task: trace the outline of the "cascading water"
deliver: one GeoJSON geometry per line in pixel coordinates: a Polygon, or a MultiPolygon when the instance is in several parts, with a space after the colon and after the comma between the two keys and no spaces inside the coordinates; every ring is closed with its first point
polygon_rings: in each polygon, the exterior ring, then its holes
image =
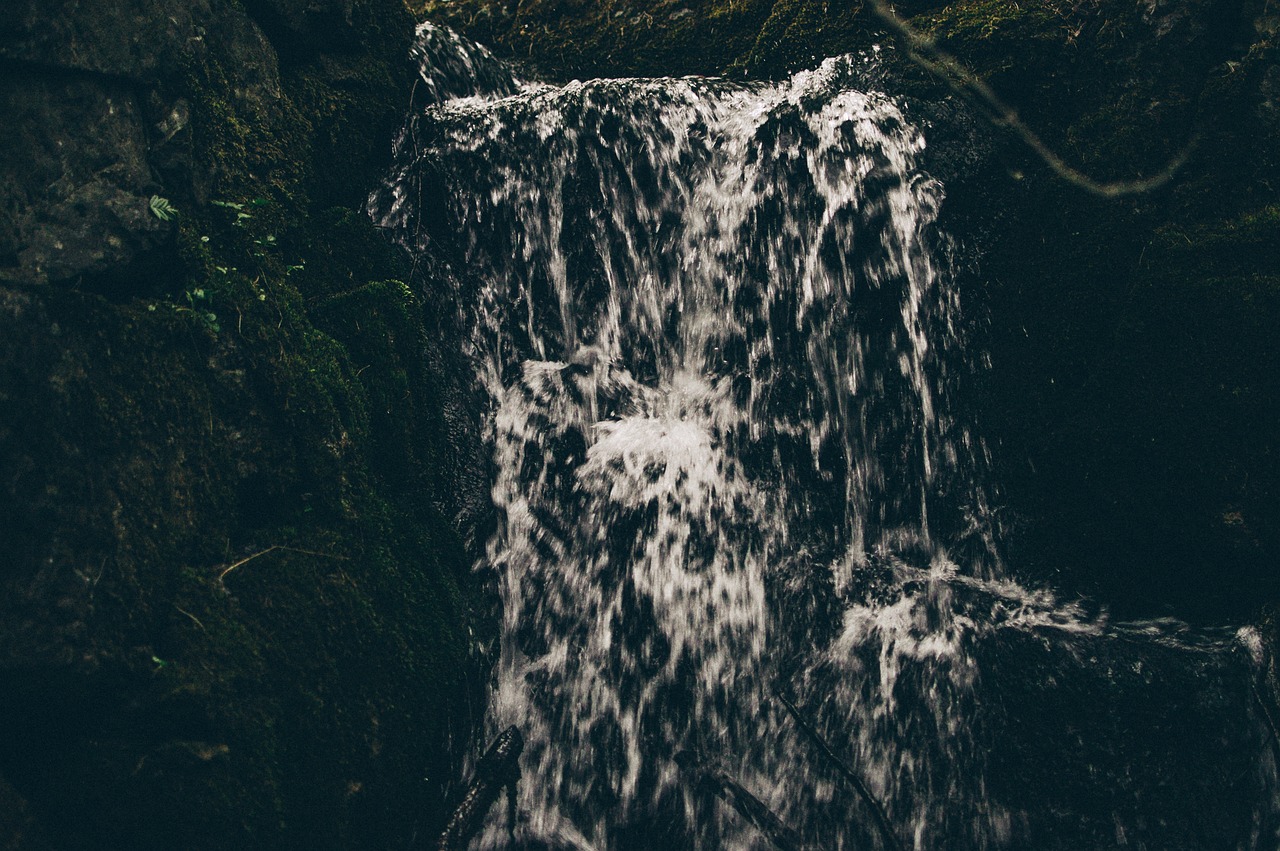
{"type": "MultiPolygon", "coordinates": [[[[1064,679],[1107,646],[1178,648],[1211,678],[1242,676],[1229,638],[1189,641],[1155,626],[1114,627],[1002,580],[989,516],[985,448],[956,413],[956,384],[970,368],[947,240],[935,226],[943,188],[915,165],[925,141],[889,97],[858,90],[859,59],[834,59],[783,84],[746,86],[699,79],[576,82],[561,88],[524,84],[485,53],[427,24],[418,45],[430,105],[405,128],[396,174],[370,202],[374,216],[413,250],[450,258],[479,379],[488,394],[497,524],[483,567],[498,576],[505,620],[490,725],[521,727],[528,742],[515,833],[495,815],[478,847],[767,848],[765,833],[709,792],[708,777],[728,777],[774,812],[799,843],[830,849],[888,847],[867,806],[785,712],[776,692],[793,697],[881,803],[900,845],[921,848],[1055,847],[1008,777],[1028,755],[1001,751],[1021,723],[989,679],[1053,657],[1064,679]]],[[[1247,693],[1234,688],[1233,790],[1248,786],[1248,805],[1228,819],[1233,845],[1274,832],[1271,767],[1247,693]]],[[[1151,835],[1140,812],[1100,814],[1108,836],[1151,835]]],[[[1035,712],[1048,691],[1007,689],[1035,712]]],[[[1133,648],[1126,665],[1152,663],[1133,648]]]]}

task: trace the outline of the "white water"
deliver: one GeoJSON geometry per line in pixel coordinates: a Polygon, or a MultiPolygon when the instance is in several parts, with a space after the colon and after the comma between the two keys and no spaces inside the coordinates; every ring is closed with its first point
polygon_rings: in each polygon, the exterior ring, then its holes
{"type": "MultiPolygon", "coordinates": [[[[490,71],[485,86],[467,82],[488,59],[426,26],[419,54],[430,71],[449,47],[449,82],[430,84],[430,107],[400,141],[401,170],[374,204],[377,217],[423,251],[434,237],[414,229],[425,189],[458,235],[451,251],[459,280],[476,287],[464,316],[480,381],[491,400],[486,426],[496,468],[492,494],[499,518],[482,568],[498,577],[505,621],[489,721],[492,732],[516,724],[526,737],[517,845],[588,848],[766,848],[763,836],[697,788],[698,765],[730,775],[810,841],[829,849],[879,847],[872,822],[786,715],[772,691],[794,695],[883,804],[902,845],[919,849],[1012,847],[1020,819],[988,794],[976,643],[1005,629],[1101,636],[1105,622],[1002,579],[987,507],[986,451],[955,410],[956,383],[970,368],[947,240],[935,227],[944,189],[916,166],[925,141],[890,97],[856,90],[857,59],[836,59],[782,84],[744,87],[697,79],[596,81],[551,89],[490,71]]],[[[507,847],[506,823],[495,816],[477,848],[507,847]]]]}

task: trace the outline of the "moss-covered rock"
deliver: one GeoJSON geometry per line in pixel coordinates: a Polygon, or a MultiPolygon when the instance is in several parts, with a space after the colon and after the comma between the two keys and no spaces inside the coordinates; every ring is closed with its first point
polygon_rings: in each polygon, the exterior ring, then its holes
{"type": "Polygon", "coordinates": [[[662,76],[718,72],[736,66],[755,46],[762,27],[770,20],[773,4],[768,0],[607,0],[601,3],[576,0],[538,0],[534,2],[509,3],[480,0],[428,0],[417,8],[430,18],[448,24],[518,60],[532,62],[543,75],[558,78],[631,75],[662,76]]]}
{"type": "Polygon", "coordinates": [[[478,453],[467,381],[442,295],[375,231],[359,208],[387,165],[392,137],[410,100],[412,17],[397,1],[23,3],[0,25],[1,113],[9,130],[0,147],[0,526],[0,715],[10,733],[0,751],[0,843],[12,848],[402,848],[436,828],[477,722],[482,671],[472,648],[488,637],[488,605],[473,581],[463,540],[480,516],[475,484],[478,453]]]}

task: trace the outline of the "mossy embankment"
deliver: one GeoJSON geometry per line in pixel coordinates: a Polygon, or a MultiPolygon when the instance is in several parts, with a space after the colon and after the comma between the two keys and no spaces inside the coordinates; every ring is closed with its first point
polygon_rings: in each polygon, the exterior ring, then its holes
{"type": "Polygon", "coordinates": [[[989,84],[1063,160],[1101,182],[1156,175],[1190,146],[1190,156],[1171,182],[1149,191],[1112,199],[1093,196],[1054,175],[1017,134],[991,121],[955,122],[963,96],[909,58],[868,4],[814,0],[625,0],[590,4],[559,0],[517,4],[472,0],[426,0],[423,10],[554,76],[710,73],[775,77],[837,53],[882,45],[877,80],[904,98],[935,149],[925,164],[948,184],[945,223],[970,251],[964,286],[972,317],[986,317],[979,339],[992,360],[973,385],[975,410],[997,453],[1014,571],[1108,599],[1121,614],[1174,612],[1192,618],[1249,618],[1280,593],[1280,352],[1271,329],[1280,327],[1280,270],[1276,255],[1280,170],[1280,64],[1275,13],[1256,0],[1019,0],[915,0],[893,4],[900,15],[989,84]]]}
{"type": "Polygon", "coordinates": [[[407,61],[414,20],[398,0],[222,2],[19,3],[0,27],[0,110],[8,130],[0,148],[0,542],[0,715],[8,732],[0,749],[0,843],[8,848],[402,848],[436,830],[478,717],[482,673],[473,648],[487,639],[489,608],[471,576],[465,542],[484,502],[473,481],[484,478],[445,295],[374,230],[360,206],[387,166],[391,140],[409,104],[414,71],[407,61]]]}

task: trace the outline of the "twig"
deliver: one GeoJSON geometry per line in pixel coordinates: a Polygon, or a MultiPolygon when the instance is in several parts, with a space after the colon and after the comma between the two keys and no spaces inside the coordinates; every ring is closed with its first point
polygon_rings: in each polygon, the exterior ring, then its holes
{"type": "Polygon", "coordinates": [[[1258,688],[1256,680],[1251,679],[1250,684],[1251,691],[1255,701],[1262,714],[1271,735],[1270,742],[1278,765],[1280,765],[1280,731],[1271,712],[1258,688]]]}
{"type": "Polygon", "coordinates": [[[229,565],[220,572],[217,578],[220,583],[230,573],[236,569],[258,558],[276,551],[283,551],[318,557],[345,561],[350,559],[345,556],[278,545],[273,545],[260,551],[256,552],[229,565]]]}
{"type": "Polygon", "coordinates": [[[884,839],[887,846],[894,851],[902,851],[902,847],[880,803],[871,793],[858,775],[840,759],[826,742],[804,718],[794,704],[782,693],[781,689],[775,687],[774,693],[803,732],[838,769],[872,811],[878,828],[884,839]]]}
{"type": "Polygon", "coordinates": [[[761,801],[722,771],[701,770],[699,784],[722,800],[758,830],[780,851],[809,851],[798,833],[788,826],[761,801]]]}
{"type": "Polygon", "coordinates": [[[1149,177],[1130,181],[1101,182],[1066,163],[1021,120],[1015,110],[1007,104],[979,77],[956,59],[941,49],[932,38],[915,30],[895,13],[884,0],[869,0],[872,10],[891,31],[907,43],[909,58],[921,67],[944,80],[957,92],[973,99],[990,112],[993,123],[1010,129],[1060,178],[1090,193],[1109,198],[1149,192],[1167,184],[1185,164],[1198,146],[1200,139],[1199,130],[1192,134],[1185,147],[1159,172],[1149,177]]]}
{"type": "Polygon", "coordinates": [[[207,632],[207,629],[201,621],[194,615],[181,607],[174,604],[174,607],[181,613],[189,618],[199,626],[202,630],[207,632]]]}

